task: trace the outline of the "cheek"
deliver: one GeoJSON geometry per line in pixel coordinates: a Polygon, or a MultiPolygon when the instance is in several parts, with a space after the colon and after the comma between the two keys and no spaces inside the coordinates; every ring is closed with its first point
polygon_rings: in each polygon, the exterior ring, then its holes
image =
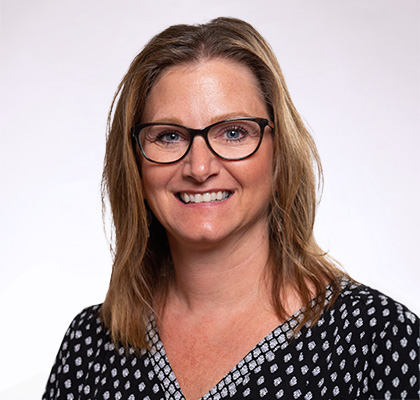
{"type": "Polygon", "coordinates": [[[262,191],[269,197],[270,195],[273,177],[273,154],[272,143],[266,143],[267,145],[263,147],[258,159],[256,159],[252,169],[252,178],[254,181],[256,186],[262,191]]]}
{"type": "Polygon", "coordinates": [[[268,165],[263,167],[259,170],[255,172],[259,172],[255,175],[255,185],[260,195],[267,199],[268,202],[270,198],[270,197],[272,182],[272,174],[271,165],[268,165]]]}
{"type": "MultiPolygon", "coordinates": [[[[247,165],[240,166],[236,171],[232,171],[232,175],[236,175],[236,179],[238,180],[247,196],[254,205],[258,207],[263,205],[263,203],[269,203],[271,198],[272,178],[272,170],[271,159],[267,154],[267,158],[259,157],[247,165]]],[[[249,206],[253,206],[250,203],[249,206]]]]}
{"type": "Polygon", "coordinates": [[[142,185],[143,193],[143,197],[147,204],[150,209],[155,216],[158,217],[160,213],[160,209],[159,204],[163,203],[159,199],[159,183],[156,179],[152,179],[147,173],[146,176],[143,176],[142,185]]]}
{"type": "Polygon", "coordinates": [[[143,161],[141,165],[142,169],[142,187],[144,199],[146,199],[149,204],[155,203],[159,204],[165,201],[170,192],[169,188],[176,172],[176,169],[170,165],[167,166],[163,165],[153,164],[146,161],[143,161]]]}
{"type": "Polygon", "coordinates": [[[147,165],[144,161],[141,166],[142,186],[143,193],[144,199],[150,202],[154,197],[154,193],[157,191],[160,184],[159,174],[155,172],[153,166],[147,165]]]}
{"type": "Polygon", "coordinates": [[[149,201],[148,202],[152,201],[156,197],[156,193],[158,193],[161,186],[159,176],[158,174],[154,174],[146,173],[147,174],[143,174],[142,185],[144,196],[144,198],[149,201]]]}

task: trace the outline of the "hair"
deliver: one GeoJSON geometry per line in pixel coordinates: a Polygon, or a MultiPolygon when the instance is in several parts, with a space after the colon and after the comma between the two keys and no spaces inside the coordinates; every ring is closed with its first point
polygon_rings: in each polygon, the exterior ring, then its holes
{"type": "Polygon", "coordinates": [[[304,313],[298,329],[307,323],[315,324],[323,310],[326,297],[326,283],[331,283],[333,291],[332,305],[340,291],[340,278],[345,275],[336,264],[315,242],[313,232],[318,190],[322,183],[322,170],[318,153],[314,142],[292,102],[278,62],[270,46],[252,26],[241,20],[230,18],[217,18],[203,25],[174,25],[155,36],[134,59],[116,92],[108,117],[107,141],[102,184],[103,208],[108,194],[113,220],[113,267],[109,290],[100,311],[103,322],[108,327],[115,342],[138,349],[147,348],[146,328],[157,294],[165,292],[173,266],[165,230],[147,206],[142,193],[141,172],[136,151],[133,147],[130,130],[136,124],[141,122],[150,90],[160,77],[168,68],[215,58],[236,62],[248,67],[256,77],[271,120],[274,124],[273,175],[269,214],[270,276],[272,304],[279,318],[283,320],[288,317],[282,294],[290,284],[302,301],[304,313]],[[310,305],[314,295],[318,296],[315,305],[310,305]]]}

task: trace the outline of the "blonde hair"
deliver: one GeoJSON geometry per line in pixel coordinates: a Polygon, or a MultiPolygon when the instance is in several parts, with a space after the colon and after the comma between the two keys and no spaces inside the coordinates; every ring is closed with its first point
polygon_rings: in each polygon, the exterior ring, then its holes
{"type": "Polygon", "coordinates": [[[271,268],[270,274],[273,306],[281,320],[288,317],[281,294],[288,285],[292,285],[304,305],[304,317],[299,327],[308,322],[314,324],[321,316],[326,294],[326,281],[332,284],[334,296],[332,303],[339,294],[340,288],[339,280],[344,274],[314,241],[313,230],[317,201],[317,185],[322,183],[322,171],[317,149],[292,102],[279,65],[273,51],[261,35],[248,23],[234,18],[218,18],[206,24],[172,26],[155,36],[135,58],[117,90],[108,118],[108,133],[102,185],[104,205],[108,194],[112,213],[115,239],[113,270],[109,289],[104,303],[101,308],[101,317],[116,342],[139,349],[147,347],[145,331],[155,296],[165,291],[172,268],[171,256],[164,229],[145,203],[142,191],[140,166],[131,139],[130,128],[141,121],[150,90],[164,71],[169,67],[214,58],[226,59],[238,62],[248,67],[257,79],[271,119],[274,124],[274,148],[273,181],[269,216],[271,268]],[[314,294],[320,296],[314,307],[309,307],[314,294]]]}

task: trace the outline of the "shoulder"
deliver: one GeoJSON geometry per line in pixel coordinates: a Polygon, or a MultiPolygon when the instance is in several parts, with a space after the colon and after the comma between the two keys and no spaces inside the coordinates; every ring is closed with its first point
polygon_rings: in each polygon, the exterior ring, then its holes
{"type": "Polygon", "coordinates": [[[365,371],[370,393],[376,398],[418,398],[419,392],[418,382],[420,339],[420,327],[419,318],[405,306],[377,290],[362,284],[356,284],[348,282],[342,290],[336,302],[331,309],[331,313],[336,311],[335,319],[343,321],[343,331],[352,331],[351,343],[360,345],[359,359],[363,353],[365,371]]]}
{"type": "Polygon", "coordinates": [[[91,328],[97,328],[102,326],[99,316],[99,312],[101,304],[97,305],[91,306],[84,309],[78,314],[74,318],[71,323],[66,333],[66,335],[70,334],[77,331],[88,331],[93,329],[91,328]]]}
{"type": "Polygon", "coordinates": [[[81,345],[91,345],[94,339],[107,331],[100,319],[99,315],[100,305],[94,305],[96,306],[91,306],[84,309],[74,317],[67,330],[60,350],[66,350],[69,343],[75,344],[78,343],[81,345]]]}
{"type": "Polygon", "coordinates": [[[71,322],[64,336],[62,343],[60,347],[58,356],[61,358],[68,358],[75,354],[85,352],[92,353],[103,341],[110,334],[102,323],[99,316],[99,312],[101,305],[96,305],[85,308],[78,314],[74,318],[71,322]]]}
{"type": "Polygon", "coordinates": [[[371,398],[419,398],[418,385],[420,334],[419,318],[404,305],[381,292],[368,286],[343,279],[340,292],[334,303],[328,305],[322,317],[310,333],[317,338],[325,349],[333,349],[331,355],[327,350],[325,354],[327,366],[335,360],[339,366],[334,372],[341,371],[341,365],[351,366],[343,380],[347,379],[362,393],[369,394],[371,398]],[[352,377],[357,380],[351,382],[352,377]]]}
{"type": "Polygon", "coordinates": [[[73,319],[68,328],[63,339],[50,375],[44,395],[43,399],[62,398],[58,395],[66,393],[70,395],[74,389],[72,383],[82,379],[88,368],[98,351],[103,346],[109,346],[109,331],[102,325],[99,315],[100,305],[95,305],[84,309],[73,319]]]}
{"type": "Polygon", "coordinates": [[[346,313],[350,318],[354,317],[355,321],[360,323],[367,321],[371,327],[375,327],[387,329],[392,325],[404,325],[414,327],[419,325],[419,318],[404,305],[381,292],[366,285],[345,280],[342,283],[342,289],[337,299],[332,308],[346,313]]]}

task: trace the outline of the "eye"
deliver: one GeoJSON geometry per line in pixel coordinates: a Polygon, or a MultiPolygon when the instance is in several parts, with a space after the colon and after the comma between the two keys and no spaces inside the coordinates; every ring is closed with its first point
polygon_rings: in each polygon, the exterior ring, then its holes
{"type": "Polygon", "coordinates": [[[236,128],[231,128],[225,132],[225,135],[227,139],[237,139],[241,137],[244,133],[243,130],[240,130],[236,128]]]}
{"type": "Polygon", "coordinates": [[[172,146],[188,142],[189,138],[187,132],[184,132],[180,129],[174,127],[168,126],[163,126],[157,125],[155,126],[151,126],[146,129],[145,130],[144,134],[147,141],[156,145],[165,146],[172,146]]]}
{"type": "Polygon", "coordinates": [[[178,132],[161,132],[156,138],[157,141],[166,142],[176,142],[182,139],[178,132]]]}
{"type": "Polygon", "coordinates": [[[248,134],[248,131],[245,126],[238,124],[239,125],[229,126],[223,127],[220,131],[216,138],[221,140],[225,140],[229,142],[235,142],[243,140],[248,134]]]}

